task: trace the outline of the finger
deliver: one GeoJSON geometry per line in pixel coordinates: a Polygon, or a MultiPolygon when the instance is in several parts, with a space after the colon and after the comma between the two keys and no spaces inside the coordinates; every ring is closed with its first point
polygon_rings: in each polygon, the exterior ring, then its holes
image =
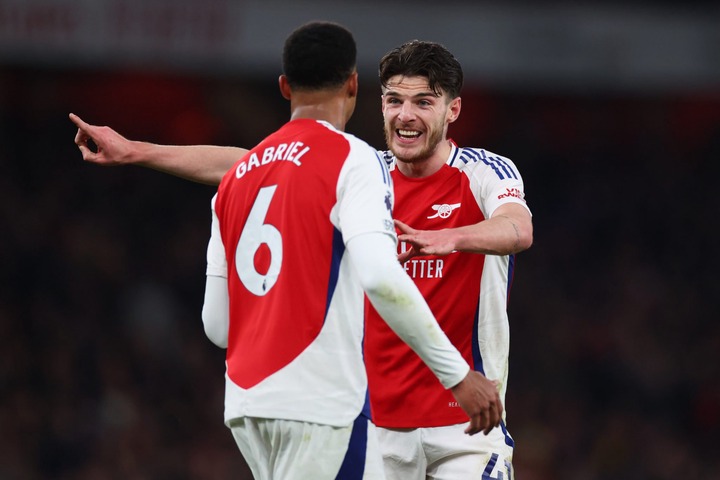
{"type": "Polygon", "coordinates": [[[482,430],[481,420],[479,416],[475,416],[470,419],[470,423],[463,433],[465,433],[471,436],[474,435],[482,430]]]}
{"type": "Polygon", "coordinates": [[[488,412],[487,424],[485,425],[484,434],[487,435],[496,427],[500,424],[500,417],[495,406],[492,404],[488,412]]]}
{"type": "Polygon", "coordinates": [[[78,128],[74,141],[79,146],[86,145],[88,140],[92,139],[91,131],[92,127],[88,124],[82,121],[80,118],[73,114],[70,114],[71,118],[78,128]]]}
{"type": "Polygon", "coordinates": [[[494,419],[492,405],[486,409],[484,409],[481,413],[483,421],[482,424],[482,429],[483,433],[487,435],[494,427],[494,419]]]}
{"type": "Polygon", "coordinates": [[[485,410],[481,410],[479,413],[471,417],[470,425],[466,428],[465,433],[471,436],[483,431],[488,427],[486,427],[487,419],[487,413],[485,410]]]}
{"type": "Polygon", "coordinates": [[[494,403],[490,406],[488,422],[484,431],[484,434],[487,435],[495,428],[499,426],[501,422],[502,416],[501,414],[502,410],[499,403],[494,403]]]}
{"type": "Polygon", "coordinates": [[[402,242],[413,243],[414,241],[414,236],[411,234],[405,233],[401,233],[399,234],[398,235],[398,240],[402,242]]]}
{"type": "Polygon", "coordinates": [[[81,146],[86,145],[88,140],[90,139],[90,137],[86,132],[81,129],[78,129],[74,140],[76,145],[81,146]]]}
{"type": "Polygon", "coordinates": [[[411,247],[411,248],[405,251],[400,253],[397,258],[400,263],[404,263],[413,256],[415,255],[415,252],[413,247],[411,247]]]}
{"type": "Polygon", "coordinates": [[[90,125],[83,121],[80,117],[73,113],[69,113],[69,118],[78,128],[83,129],[89,129],[87,128],[91,126],[90,125]]]}
{"type": "Polygon", "coordinates": [[[499,388],[497,390],[496,388],[494,402],[492,402],[492,406],[496,410],[498,415],[501,417],[504,410],[502,401],[500,397],[499,388]]]}
{"type": "Polygon", "coordinates": [[[394,221],[396,228],[402,232],[400,233],[409,234],[413,234],[417,231],[406,224],[396,219],[394,221]]]}
{"type": "Polygon", "coordinates": [[[488,435],[496,428],[500,425],[499,419],[497,420],[499,421],[490,423],[483,431],[484,435],[488,435]]]}
{"type": "Polygon", "coordinates": [[[98,163],[96,162],[98,155],[94,152],[87,146],[86,145],[78,144],[78,147],[82,155],[83,160],[95,163],[98,163]]]}
{"type": "Polygon", "coordinates": [[[75,143],[79,145],[79,142],[86,143],[86,141],[93,138],[93,131],[97,128],[85,122],[79,117],[71,112],[69,115],[70,120],[78,127],[78,131],[75,138],[75,143]]]}
{"type": "Polygon", "coordinates": [[[91,150],[87,142],[92,138],[83,131],[79,129],[76,135],[74,140],[80,151],[84,159],[88,160],[87,156],[88,157],[95,154],[95,152],[91,150]]]}

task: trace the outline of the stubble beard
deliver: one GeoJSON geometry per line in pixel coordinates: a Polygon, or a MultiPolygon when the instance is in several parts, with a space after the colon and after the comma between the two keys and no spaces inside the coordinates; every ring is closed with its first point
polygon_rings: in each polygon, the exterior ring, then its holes
{"type": "Polygon", "coordinates": [[[433,129],[430,135],[422,148],[413,155],[407,156],[400,153],[393,148],[395,136],[395,128],[386,125],[384,131],[386,144],[397,160],[406,163],[419,163],[431,157],[442,140],[443,134],[443,129],[441,128],[433,129]]]}

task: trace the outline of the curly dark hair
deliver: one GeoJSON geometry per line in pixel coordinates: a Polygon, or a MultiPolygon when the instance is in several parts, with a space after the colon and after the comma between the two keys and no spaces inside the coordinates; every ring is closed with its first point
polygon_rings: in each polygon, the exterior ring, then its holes
{"type": "Polygon", "coordinates": [[[453,55],[442,45],[437,43],[417,40],[412,40],[401,45],[388,52],[380,61],[379,68],[379,74],[381,85],[387,88],[387,83],[391,77],[398,75],[405,76],[419,76],[426,77],[433,92],[439,95],[446,92],[451,99],[459,96],[463,83],[463,73],[461,65],[453,55]]]}
{"type": "Polygon", "coordinates": [[[283,72],[292,88],[297,89],[316,90],[341,86],[356,69],[356,44],[351,32],[341,25],[331,22],[314,21],[306,24],[293,31],[285,42],[283,52],[283,72]]]}

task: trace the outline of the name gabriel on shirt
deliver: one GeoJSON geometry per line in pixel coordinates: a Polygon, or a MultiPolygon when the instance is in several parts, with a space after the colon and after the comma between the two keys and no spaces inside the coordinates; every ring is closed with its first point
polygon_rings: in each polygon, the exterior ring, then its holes
{"type": "Polygon", "coordinates": [[[283,143],[276,146],[270,146],[264,149],[260,157],[255,152],[251,152],[248,159],[242,161],[237,165],[235,173],[236,178],[239,179],[252,169],[258,167],[277,161],[289,161],[297,166],[301,166],[300,158],[306,154],[310,150],[310,146],[306,146],[301,142],[298,141],[287,144],[283,143]]]}

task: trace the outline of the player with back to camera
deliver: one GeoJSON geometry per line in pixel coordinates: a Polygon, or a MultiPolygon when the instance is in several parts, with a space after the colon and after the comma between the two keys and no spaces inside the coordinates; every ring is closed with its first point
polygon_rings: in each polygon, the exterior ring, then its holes
{"type": "MultiPolygon", "coordinates": [[[[208,248],[207,282],[202,316],[208,338],[227,350],[225,420],[256,479],[320,479],[385,478],[373,428],[365,401],[367,385],[363,360],[363,291],[389,326],[419,354],[470,417],[465,433],[489,432],[499,424],[503,407],[494,383],[472,369],[439,327],[416,287],[397,261],[395,232],[391,215],[393,196],[388,168],[373,148],[343,130],[355,107],[357,88],[354,41],[350,32],[336,24],[315,21],[294,31],[285,42],[280,90],[290,102],[291,120],[236,161],[223,177],[213,201],[212,233],[208,248]]],[[[94,128],[73,117],[81,127],[78,142],[84,156],[91,154],[86,142],[91,136],[104,154],[112,148],[94,128]]]]}
{"type": "MultiPolygon", "coordinates": [[[[530,212],[525,202],[523,180],[512,160],[480,148],[460,148],[447,138],[448,128],[461,113],[462,66],[446,48],[435,42],[410,41],[392,50],[379,62],[385,136],[389,151],[381,153],[391,170],[394,185],[396,226],[400,232],[399,260],[419,288],[444,331],[474,369],[497,381],[501,400],[505,397],[508,374],[509,336],[507,304],[514,268],[515,254],[531,247],[533,230],[530,212]]],[[[514,443],[504,423],[480,436],[459,435],[467,426],[468,418],[414,353],[379,320],[376,310],[369,310],[365,348],[373,416],[376,424],[387,477],[400,480],[483,478],[511,479],[514,443]]],[[[167,146],[127,140],[109,127],[92,126],[72,116],[79,128],[76,139],[85,160],[102,165],[136,164],[203,183],[215,184],[245,150],[232,147],[202,146],[167,146]],[[97,153],[86,148],[87,139],[92,137],[101,148],[97,153]]]]}

